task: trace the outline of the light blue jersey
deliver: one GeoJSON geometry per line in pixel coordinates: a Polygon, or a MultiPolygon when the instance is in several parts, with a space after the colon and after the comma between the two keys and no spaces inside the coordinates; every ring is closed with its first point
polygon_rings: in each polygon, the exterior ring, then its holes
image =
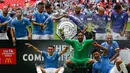
{"type": "Polygon", "coordinates": [[[52,56],[48,56],[50,55],[46,52],[44,51],[43,50],[42,55],[44,58],[45,69],[46,68],[58,68],[58,60],[59,56],[58,52],[54,52],[52,56]]]}
{"type": "MultiPolygon", "coordinates": [[[[11,17],[9,16],[4,17],[1,13],[0,16],[0,23],[5,23],[3,22],[8,21],[10,22],[6,25],[9,27],[11,23],[11,17]]],[[[1,33],[3,29],[4,31],[6,27],[4,26],[0,26],[0,33],[1,33]]]]}
{"type": "Polygon", "coordinates": [[[11,23],[12,24],[11,28],[15,28],[15,37],[18,38],[24,37],[27,36],[27,31],[26,26],[30,26],[30,21],[28,19],[24,18],[21,19],[23,20],[19,20],[16,18],[14,18],[11,23]]]}
{"type": "Polygon", "coordinates": [[[101,45],[108,49],[108,56],[110,60],[116,53],[115,51],[118,47],[119,49],[119,46],[117,42],[115,41],[113,41],[111,46],[107,44],[107,42],[102,43],[101,45]]]}
{"type": "MultiPolygon", "coordinates": [[[[44,24],[45,21],[48,17],[49,16],[45,13],[44,12],[40,14],[38,11],[35,11],[32,16],[32,20],[39,24],[44,24]]],[[[41,30],[41,27],[36,25],[33,25],[33,34],[44,35],[44,30],[41,30]]]]}
{"type": "Polygon", "coordinates": [[[113,67],[114,65],[111,63],[110,62],[108,56],[101,56],[100,60],[96,62],[93,64],[93,68],[92,73],[110,73],[110,71],[113,67]]]}
{"type": "Polygon", "coordinates": [[[53,21],[52,16],[48,14],[49,18],[48,16],[46,23],[48,24],[46,24],[47,26],[44,31],[44,34],[47,34],[52,35],[53,33],[53,23],[54,25],[53,21]]]}

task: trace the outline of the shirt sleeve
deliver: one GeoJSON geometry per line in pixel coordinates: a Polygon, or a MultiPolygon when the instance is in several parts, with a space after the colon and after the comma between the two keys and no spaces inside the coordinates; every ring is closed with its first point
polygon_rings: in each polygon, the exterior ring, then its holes
{"type": "Polygon", "coordinates": [[[108,20],[109,16],[107,14],[106,16],[106,23],[108,23],[108,20]]]}
{"type": "Polygon", "coordinates": [[[124,18],[125,19],[125,23],[129,22],[128,21],[128,15],[127,12],[124,18]]]}
{"type": "Polygon", "coordinates": [[[26,19],[26,25],[29,26],[31,25],[30,21],[26,19]]]}
{"type": "Polygon", "coordinates": [[[96,24],[96,18],[94,14],[92,17],[92,23],[95,24],[96,24]]]}
{"type": "Polygon", "coordinates": [[[84,21],[84,25],[88,25],[88,20],[86,15],[85,14],[84,21]]]}
{"type": "Polygon", "coordinates": [[[74,41],[67,38],[63,41],[70,45],[73,45],[74,43],[74,41]]]}
{"type": "Polygon", "coordinates": [[[36,21],[35,11],[32,15],[32,21],[36,21]]]}
{"type": "Polygon", "coordinates": [[[115,41],[114,40],[114,45],[115,51],[118,47],[119,49],[119,44],[115,41]]]}
{"type": "Polygon", "coordinates": [[[59,58],[60,54],[61,53],[55,52],[57,58],[59,58]]]}
{"type": "Polygon", "coordinates": [[[114,14],[112,12],[111,19],[112,23],[114,20],[114,14]]]}
{"type": "Polygon", "coordinates": [[[11,27],[11,23],[12,19],[10,16],[8,20],[9,21],[7,25],[9,27],[11,27]]]}
{"type": "Polygon", "coordinates": [[[45,57],[46,53],[45,51],[42,51],[42,56],[45,57]]]}
{"type": "Polygon", "coordinates": [[[85,43],[88,47],[92,47],[93,45],[92,46],[93,40],[86,40],[84,41],[85,43]]]}
{"type": "Polygon", "coordinates": [[[15,24],[13,19],[11,22],[11,23],[10,27],[13,28],[15,28],[15,24]]]}

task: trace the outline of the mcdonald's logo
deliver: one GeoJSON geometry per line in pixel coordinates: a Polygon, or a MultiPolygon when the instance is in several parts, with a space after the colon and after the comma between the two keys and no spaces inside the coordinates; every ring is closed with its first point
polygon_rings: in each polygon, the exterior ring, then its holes
{"type": "Polygon", "coordinates": [[[5,64],[12,64],[12,62],[11,58],[6,58],[5,60],[5,64]]]}

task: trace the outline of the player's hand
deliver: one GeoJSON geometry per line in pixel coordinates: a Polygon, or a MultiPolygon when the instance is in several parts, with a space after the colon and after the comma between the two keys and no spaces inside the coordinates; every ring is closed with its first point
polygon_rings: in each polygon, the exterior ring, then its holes
{"type": "Polygon", "coordinates": [[[66,14],[64,14],[63,17],[68,17],[68,15],[66,14]]]}
{"type": "Polygon", "coordinates": [[[67,49],[68,49],[71,47],[69,46],[64,47],[67,49]]]}
{"type": "Polygon", "coordinates": [[[95,46],[99,46],[100,45],[96,42],[91,43],[95,46]]]}
{"type": "Polygon", "coordinates": [[[25,43],[26,46],[31,47],[32,47],[32,44],[28,43],[25,43]]]}
{"type": "Polygon", "coordinates": [[[120,35],[123,36],[124,36],[125,32],[121,32],[120,35]]]}
{"type": "Polygon", "coordinates": [[[41,30],[44,30],[46,27],[46,25],[42,24],[40,24],[41,30]]]}
{"type": "Polygon", "coordinates": [[[12,39],[14,47],[16,45],[16,41],[14,36],[12,39]]]}
{"type": "Polygon", "coordinates": [[[30,35],[28,35],[28,40],[32,40],[32,36],[30,35]]]}
{"type": "Polygon", "coordinates": [[[5,21],[5,22],[1,24],[4,26],[6,26],[7,25],[9,21],[5,21]]]}

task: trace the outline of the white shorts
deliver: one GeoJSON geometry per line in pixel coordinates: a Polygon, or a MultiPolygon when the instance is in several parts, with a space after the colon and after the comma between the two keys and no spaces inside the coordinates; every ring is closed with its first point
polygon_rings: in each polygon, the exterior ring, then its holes
{"type": "Polygon", "coordinates": [[[112,32],[113,39],[116,40],[126,40],[126,37],[124,36],[122,36],[118,33],[112,32]]]}
{"type": "Polygon", "coordinates": [[[18,40],[28,40],[28,37],[26,35],[25,37],[17,38],[15,39],[18,40]]]}
{"type": "Polygon", "coordinates": [[[43,36],[45,40],[53,40],[54,39],[54,35],[45,34],[44,36],[43,36]]]}
{"type": "Polygon", "coordinates": [[[52,35],[47,35],[49,34],[43,35],[33,34],[32,37],[33,40],[49,40],[54,39],[54,36],[52,35]]]}
{"type": "Polygon", "coordinates": [[[56,70],[56,68],[46,68],[45,71],[47,73],[56,73],[57,68],[56,70]]]}
{"type": "Polygon", "coordinates": [[[0,33],[0,40],[8,40],[8,38],[7,33],[0,33]]]}
{"type": "Polygon", "coordinates": [[[117,69],[116,65],[114,65],[114,66],[110,71],[110,73],[120,73],[117,69]]]}
{"type": "Polygon", "coordinates": [[[105,40],[106,36],[106,33],[96,33],[96,40],[105,40]]]}
{"type": "Polygon", "coordinates": [[[32,37],[33,40],[40,40],[44,39],[44,35],[33,34],[32,37]]]}

